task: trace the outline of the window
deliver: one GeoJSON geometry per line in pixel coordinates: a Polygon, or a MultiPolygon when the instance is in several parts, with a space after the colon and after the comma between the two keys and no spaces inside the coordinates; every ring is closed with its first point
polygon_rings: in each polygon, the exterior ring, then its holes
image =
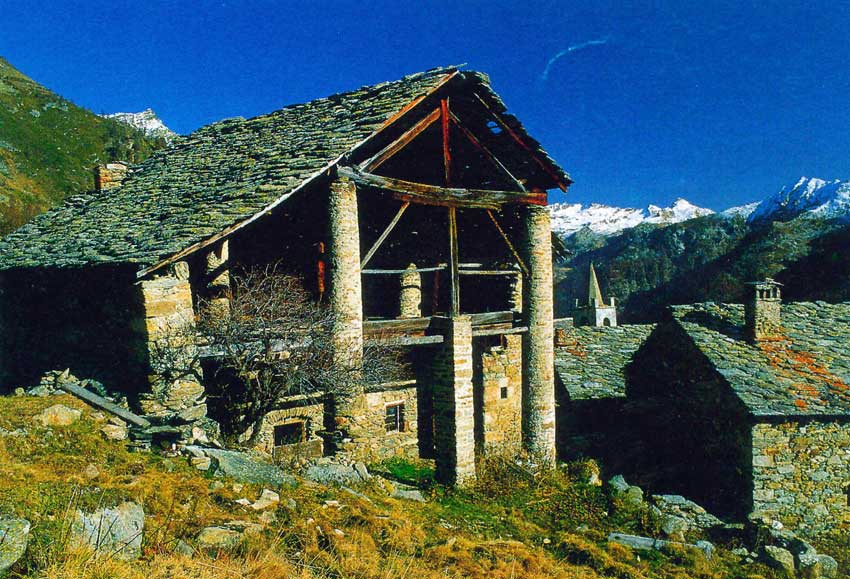
{"type": "Polygon", "coordinates": [[[509,396],[509,391],[507,386],[501,386],[500,389],[500,398],[504,400],[508,398],[509,396]]]}
{"type": "Polygon", "coordinates": [[[274,426],[274,446],[280,446],[300,443],[305,440],[305,423],[302,421],[293,422],[274,426]]]}
{"type": "Polygon", "coordinates": [[[385,427],[387,432],[398,431],[404,431],[404,403],[395,403],[386,406],[385,421],[385,427]]]}

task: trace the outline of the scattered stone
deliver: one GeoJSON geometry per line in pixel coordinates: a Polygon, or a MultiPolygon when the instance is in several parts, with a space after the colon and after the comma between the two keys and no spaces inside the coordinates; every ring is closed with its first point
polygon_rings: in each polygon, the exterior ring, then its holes
{"type": "Polygon", "coordinates": [[[665,536],[674,541],[684,542],[685,538],[685,534],[689,529],[688,521],[681,517],[674,515],[663,515],[661,525],[661,529],[665,536]]]}
{"type": "Polygon", "coordinates": [[[798,556],[797,560],[798,576],[804,579],[819,579],[823,577],[821,561],[817,554],[804,553],[798,556]]]}
{"type": "Polygon", "coordinates": [[[96,465],[90,464],[84,469],[83,473],[84,477],[90,480],[96,479],[100,474],[100,472],[96,465]]]}
{"type": "Polygon", "coordinates": [[[98,411],[94,411],[89,414],[89,418],[93,421],[99,423],[107,421],[107,416],[102,412],[98,411]]]}
{"type": "Polygon", "coordinates": [[[44,426],[59,427],[68,426],[78,421],[83,413],[79,410],[61,404],[57,404],[47,408],[40,413],[34,416],[34,420],[44,426]]]}
{"type": "Polygon", "coordinates": [[[348,487],[341,487],[342,491],[352,496],[369,503],[373,503],[373,501],[367,496],[363,494],[348,487]]]}
{"type": "Polygon", "coordinates": [[[818,557],[820,564],[821,576],[828,579],[834,579],[838,577],[838,563],[834,558],[828,555],[820,554],[818,557]]]}
{"type": "Polygon", "coordinates": [[[263,461],[259,458],[245,452],[205,448],[204,453],[212,459],[216,474],[234,479],[240,482],[270,486],[278,488],[283,486],[296,487],[298,482],[294,477],[284,472],[278,467],[263,461]]]}
{"type": "Polygon", "coordinates": [[[190,557],[194,555],[195,551],[190,545],[181,539],[179,539],[176,543],[174,548],[174,552],[181,555],[185,556],[190,557]]]}
{"type": "Polygon", "coordinates": [[[208,444],[210,441],[208,437],[206,432],[200,427],[194,426],[191,430],[191,438],[190,442],[194,444],[208,444]]]}
{"type": "Polygon", "coordinates": [[[313,464],[307,467],[303,474],[305,478],[317,483],[329,485],[346,486],[354,484],[358,484],[369,480],[371,477],[363,466],[366,477],[362,476],[360,471],[354,466],[331,462],[313,464]]]}
{"type": "Polygon", "coordinates": [[[260,511],[275,507],[280,501],[280,495],[273,491],[264,488],[259,499],[251,505],[251,508],[255,510],[260,511]]]}
{"type": "Polygon", "coordinates": [[[682,543],[682,542],[669,541],[619,533],[611,533],[608,537],[608,541],[620,544],[636,550],[651,551],[663,551],[669,549],[670,547],[687,549],[701,552],[709,560],[712,558],[715,548],[713,544],[707,541],[699,541],[695,544],[682,543]]]}
{"type": "Polygon", "coordinates": [[[611,488],[611,489],[617,493],[623,493],[631,486],[627,483],[622,475],[616,475],[609,480],[608,484],[611,488]]]}
{"type": "Polygon", "coordinates": [[[196,539],[199,548],[214,550],[231,550],[236,548],[243,542],[244,538],[242,533],[238,531],[223,527],[211,526],[201,530],[196,539]]]}
{"type": "Polygon", "coordinates": [[[274,511],[264,511],[258,517],[261,522],[265,525],[270,525],[276,522],[277,517],[274,511]]]}
{"type": "Polygon", "coordinates": [[[296,510],[298,505],[296,501],[290,497],[289,497],[285,500],[284,505],[285,507],[290,510],[296,510]]]}
{"type": "Polygon", "coordinates": [[[419,502],[426,502],[426,500],[419,489],[408,485],[397,483],[395,488],[391,495],[394,498],[419,502]]]}
{"type": "Polygon", "coordinates": [[[795,573],[795,568],[794,557],[792,553],[786,549],[771,545],[763,547],[763,554],[764,562],[768,565],[783,572],[788,577],[794,577],[795,573]]]}
{"type": "Polygon", "coordinates": [[[222,481],[214,480],[216,481],[212,481],[209,485],[209,490],[213,492],[223,489],[225,485],[222,481]]]}
{"type": "Polygon", "coordinates": [[[675,516],[684,519],[689,527],[705,530],[711,529],[722,526],[725,524],[722,520],[707,512],[704,508],[680,495],[652,495],[651,499],[653,503],[663,515],[675,516]]]}
{"type": "Polygon", "coordinates": [[[114,424],[106,424],[99,430],[107,440],[120,441],[127,439],[128,435],[128,431],[126,427],[119,426],[114,424]]]}
{"type": "Polygon", "coordinates": [[[30,528],[30,524],[27,520],[14,518],[0,518],[0,578],[17,562],[22,558],[26,550],[29,538],[30,528]]]}
{"type": "Polygon", "coordinates": [[[641,507],[644,503],[644,495],[643,491],[640,487],[628,484],[622,475],[617,475],[609,480],[609,484],[611,497],[619,500],[628,505],[635,507],[641,507]]]}
{"type": "Polygon", "coordinates": [[[190,464],[197,469],[202,471],[206,471],[210,469],[212,464],[212,459],[209,457],[204,456],[200,457],[190,457],[190,464]]]}
{"type": "Polygon", "coordinates": [[[19,397],[24,396],[27,394],[25,390],[23,388],[19,387],[14,389],[14,396],[19,397]]]}
{"type": "Polygon", "coordinates": [[[72,523],[70,539],[72,544],[78,546],[85,546],[97,552],[103,553],[124,561],[136,560],[141,554],[141,549],[145,519],[145,515],[141,505],[131,502],[126,502],[114,508],[102,508],[89,515],[78,510],[72,523]]]}
{"type": "Polygon", "coordinates": [[[363,462],[358,462],[354,464],[354,469],[363,481],[367,481],[372,478],[366,466],[363,462]]]}
{"type": "Polygon", "coordinates": [[[236,499],[234,502],[244,507],[248,507],[252,504],[250,500],[246,498],[239,498],[241,499],[236,499]]]}

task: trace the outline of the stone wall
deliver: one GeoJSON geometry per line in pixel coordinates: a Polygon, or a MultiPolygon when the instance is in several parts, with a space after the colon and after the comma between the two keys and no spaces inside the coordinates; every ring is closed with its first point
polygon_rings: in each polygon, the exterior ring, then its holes
{"type": "Polygon", "coordinates": [[[752,464],[754,512],[775,518],[798,531],[810,534],[841,528],[850,528],[850,430],[850,424],[834,422],[785,422],[778,424],[755,424],[752,429],[752,464]]]}
{"type": "Polygon", "coordinates": [[[366,393],[366,408],[373,422],[376,435],[371,444],[371,453],[373,458],[382,459],[399,456],[415,459],[419,457],[418,436],[419,425],[417,388],[414,384],[403,388],[390,387],[371,391],[366,393]],[[403,404],[403,409],[404,418],[402,430],[398,431],[387,431],[385,423],[387,405],[403,404]]]}
{"type": "Polygon", "coordinates": [[[502,337],[501,344],[487,347],[476,355],[475,374],[474,379],[476,391],[476,441],[479,448],[486,452],[504,452],[515,454],[521,448],[522,340],[521,335],[507,335],[502,337]]]}
{"type": "MultiPolygon", "coordinates": [[[[324,419],[324,404],[308,399],[303,401],[293,401],[291,405],[271,412],[264,417],[256,443],[256,448],[262,451],[274,455],[276,460],[285,461],[293,459],[318,457],[323,455],[323,440],[319,433],[323,429],[324,419]],[[291,424],[297,422],[304,422],[304,440],[300,443],[275,446],[275,427],[282,425],[291,424]]],[[[250,438],[251,432],[247,432],[245,436],[250,438]]]]}

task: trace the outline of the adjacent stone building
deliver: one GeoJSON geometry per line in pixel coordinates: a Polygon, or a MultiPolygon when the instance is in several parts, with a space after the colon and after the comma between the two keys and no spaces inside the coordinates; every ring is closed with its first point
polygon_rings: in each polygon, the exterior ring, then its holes
{"type": "Polygon", "coordinates": [[[562,334],[555,357],[559,380],[559,447],[567,456],[584,453],[605,458],[615,468],[659,492],[681,493],[728,517],[741,518],[751,513],[769,516],[808,534],[850,526],[850,348],[850,304],[781,303],[780,285],[770,280],[752,284],[751,299],[744,305],[706,303],[671,307],[669,318],[654,326],[621,326],[617,328],[575,328],[562,334]]]}
{"type": "Polygon", "coordinates": [[[571,179],[507,111],[483,74],[447,67],[289,107],[253,119],[227,119],[180,138],[136,168],[107,167],[97,172],[97,189],[37,218],[0,242],[0,383],[6,388],[34,384],[45,371],[63,367],[127,393],[136,409],[165,423],[192,426],[230,412],[210,388],[216,353],[201,348],[203,340],[192,339],[200,306],[228,312],[234,275],[243,269],[275,265],[304,280],[314,299],[333,313],[332,356],[355,372],[367,346],[377,344],[402,348],[414,368],[406,379],[360,385],[343,397],[315,395],[285,397],[254,432],[237,433],[276,454],[313,455],[337,451],[373,458],[403,454],[435,457],[442,479],[464,483],[475,476],[475,461],[486,449],[519,447],[548,461],[556,454],[552,303],[552,252],[546,190],[567,187],[571,179]],[[200,361],[178,377],[166,374],[153,362],[163,356],[200,361]]]}

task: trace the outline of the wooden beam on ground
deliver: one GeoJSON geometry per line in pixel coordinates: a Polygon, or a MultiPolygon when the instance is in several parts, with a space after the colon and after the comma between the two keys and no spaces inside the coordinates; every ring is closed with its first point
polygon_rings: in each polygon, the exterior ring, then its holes
{"type": "Polygon", "coordinates": [[[532,158],[557,184],[562,191],[566,191],[568,187],[557,174],[548,163],[541,159],[535,151],[509,126],[504,121],[482,98],[479,94],[473,93],[477,99],[501,128],[506,131],[517,144],[529,153],[532,158]]]}
{"type": "Polygon", "coordinates": [[[114,415],[129,423],[142,428],[148,428],[152,425],[149,421],[125,409],[102,397],[72,383],[65,382],[57,384],[59,388],[95,407],[114,415]]]}
{"type": "Polygon", "coordinates": [[[488,216],[500,234],[522,270],[525,276],[529,276],[529,270],[520,256],[512,242],[510,240],[506,233],[498,222],[491,210],[487,210],[488,216]]]}
{"type": "Polygon", "coordinates": [[[363,268],[371,259],[378,250],[395,227],[410,204],[410,202],[404,202],[392,220],[367,253],[361,262],[360,267],[363,268]]]}
{"type": "Polygon", "coordinates": [[[375,170],[405,147],[441,117],[441,109],[437,108],[391,143],[370,158],[360,163],[359,167],[370,172],[375,170]]]}
{"type": "Polygon", "coordinates": [[[364,172],[358,168],[340,166],[337,171],[340,176],[349,178],[359,185],[391,191],[396,199],[418,204],[451,207],[485,209],[498,209],[505,204],[520,204],[545,206],[547,202],[547,194],[543,192],[503,191],[451,188],[402,180],[364,172]]]}
{"type": "Polygon", "coordinates": [[[454,317],[458,316],[460,306],[459,302],[460,298],[459,293],[459,267],[457,221],[457,209],[449,206],[448,211],[450,260],[449,258],[450,282],[450,315],[454,317]]]}
{"type": "Polygon", "coordinates": [[[485,155],[486,158],[497,168],[501,171],[522,191],[526,191],[524,184],[519,181],[495,155],[484,145],[480,141],[462,122],[452,111],[449,115],[453,121],[472,144],[485,155]]]}

